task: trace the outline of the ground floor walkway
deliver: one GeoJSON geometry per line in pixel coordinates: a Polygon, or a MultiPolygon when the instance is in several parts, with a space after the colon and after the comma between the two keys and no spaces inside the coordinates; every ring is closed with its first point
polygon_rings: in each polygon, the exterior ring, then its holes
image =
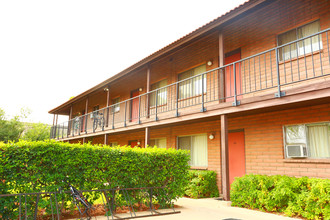
{"type": "MultiPolygon", "coordinates": [[[[206,220],[284,220],[295,219],[283,216],[246,209],[234,207],[231,207],[228,202],[216,200],[217,199],[197,199],[181,198],[174,203],[180,207],[175,209],[182,213],[168,215],[158,216],[140,218],[138,219],[145,220],[206,220]]],[[[108,219],[105,217],[96,217],[99,220],[108,219]]]]}

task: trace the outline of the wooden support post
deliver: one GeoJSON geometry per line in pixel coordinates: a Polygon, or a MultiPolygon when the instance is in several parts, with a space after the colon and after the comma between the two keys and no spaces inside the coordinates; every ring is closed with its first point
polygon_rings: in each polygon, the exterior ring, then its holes
{"type": "Polygon", "coordinates": [[[108,141],[108,135],[106,134],[104,134],[104,145],[105,145],[109,144],[107,143],[108,141]]]}
{"type": "Polygon", "coordinates": [[[69,120],[73,119],[72,118],[72,115],[73,111],[72,104],[70,107],[69,120]]]}
{"type": "Polygon", "coordinates": [[[88,114],[87,116],[88,112],[89,98],[89,97],[86,98],[85,111],[85,116],[83,116],[83,120],[82,125],[83,123],[83,129],[87,135],[87,124],[88,114]]]}
{"type": "Polygon", "coordinates": [[[229,171],[228,144],[228,122],[227,115],[222,115],[220,116],[221,124],[221,163],[222,191],[224,200],[228,201],[230,200],[229,187],[229,171]]]}
{"type": "Polygon", "coordinates": [[[53,128],[55,124],[55,114],[53,114],[53,128]]]}
{"type": "Polygon", "coordinates": [[[58,114],[56,114],[56,122],[55,123],[57,128],[58,120],[58,114]]]}
{"type": "Polygon", "coordinates": [[[107,105],[106,103],[107,108],[106,113],[107,111],[106,122],[106,127],[110,126],[109,125],[109,117],[110,109],[109,111],[110,101],[110,86],[108,86],[107,89],[107,99],[106,101],[107,105]]]}
{"type": "Polygon", "coordinates": [[[71,135],[71,126],[72,124],[70,120],[72,119],[72,115],[73,111],[72,104],[70,107],[69,119],[68,124],[68,128],[67,137],[68,137],[70,133],[71,135]]]}
{"type": "MultiPolygon", "coordinates": [[[[150,90],[150,64],[148,64],[147,69],[147,81],[146,92],[148,93],[150,90]]],[[[147,108],[147,118],[149,118],[150,110],[150,97],[148,94],[147,96],[146,104],[147,108]]]]}
{"type": "Polygon", "coordinates": [[[83,145],[86,141],[86,138],[84,136],[83,139],[83,145]]]}
{"type": "MultiPolygon", "coordinates": [[[[225,92],[225,74],[224,69],[219,69],[218,74],[218,88],[219,102],[224,102],[225,92]]],[[[220,31],[219,36],[219,67],[225,66],[224,65],[224,49],[223,38],[224,38],[222,33],[220,31]]]]}
{"type": "Polygon", "coordinates": [[[89,99],[87,96],[86,100],[85,109],[85,114],[88,114],[88,109],[89,99]]]}
{"type": "Polygon", "coordinates": [[[51,131],[51,137],[49,138],[55,138],[55,130],[56,132],[55,123],[55,114],[53,114],[53,125],[51,131]]]}
{"type": "Polygon", "coordinates": [[[145,130],[145,149],[150,143],[150,131],[149,127],[146,127],[145,130]]]}

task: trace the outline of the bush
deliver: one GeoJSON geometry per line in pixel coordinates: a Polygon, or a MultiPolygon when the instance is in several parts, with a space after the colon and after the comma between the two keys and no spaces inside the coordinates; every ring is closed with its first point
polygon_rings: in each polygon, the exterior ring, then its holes
{"type": "Polygon", "coordinates": [[[330,215],[330,179],[324,179],[309,178],[305,177],[299,178],[278,175],[274,176],[256,175],[251,174],[240,178],[236,178],[231,187],[231,192],[230,192],[232,204],[234,206],[249,208],[254,209],[259,209],[263,211],[276,212],[282,212],[289,216],[298,216],[310,219],[327,219],[330,215]]]}
{"type": "Polygon", "coordinates": [[[72,144],[52,141],[34,142],[21,141],[16,143],[0,144],[0,194],[10,193],[49,192],[54,192],[60,187],[67,188],[67,186],[60,181],[65,180],[80,190],[99,189],[121,187],[121,188],[154,187],[158,187],[165,186],[169,199],[176,199],[184,194],[184,188],[187,184],[188,165],[189,157],[186,151],[170,149],[152,148],[140,149],[142,148],[118,147],[100,146],[88,144],[72,144]]]}
{"type": "Polygon", "coordinates": [[[192,198],[201,198],[214,197],[218,197],[219,193],[218,188],[216,182],[216,174],[214,171],[200,170],[191,170],[189,171],[188,180],[189,182],[185,190],[185,195],[188,196],[192,198]]]}

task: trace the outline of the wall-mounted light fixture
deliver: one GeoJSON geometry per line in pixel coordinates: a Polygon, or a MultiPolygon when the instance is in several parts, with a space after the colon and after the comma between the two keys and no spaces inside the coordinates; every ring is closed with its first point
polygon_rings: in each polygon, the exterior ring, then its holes
{"type": "Polygon", "coordinates": [[[139,91],[142,92],[143,90],[142,86],[140,89],[139,87],[139,91]]]}
{"type": "Polygon", "coordinates": [[[210,134],[209,137],[210,140],[213,140],[214,139],[214,135],[212,134],[210,134]]]}
{"type": "Polygon", "coordinates": [[[212,66],[213,64],[212,60],[209,60],[207,63],[208,66],[212,66]]]}
{"type": "Polygon", "coordinates": [[[107,88],[108,87],[104,88],[104,92],[108,92],[110,90],[107,88]]]}

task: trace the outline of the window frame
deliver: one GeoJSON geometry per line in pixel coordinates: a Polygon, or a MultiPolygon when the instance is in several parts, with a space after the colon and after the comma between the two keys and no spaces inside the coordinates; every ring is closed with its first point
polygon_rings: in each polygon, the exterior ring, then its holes
{"type": "Polygon", "coordinates": [[[313,34],[317,33],[321,31],[321,26],[320,19],[317,19],[312,21],[296,27],[277,35],[277,47],[281,47],[278,50],[278,58],[280,62],[284,62],[292,59],[296,59],[302,56],[304,56],[321,51],[323,48],[322,36],[321,35],[317,35],[310,38],[308,38],[304,40],[299,40],[305,37],[299,37],[300,33],[298,31],[307,26],[317,22],[319,24],[318,29],[318,31],[314,33],[313,34]],[[280,37],[284,36],[286,34],[293,31],[295,32],[295,39],[285,43],[279,44],[280,40],[280,37]],[[313,48],[314,43],[307,45],[304,43],[306,40],[311,41],[315,37],[319,38],[318,39],[317,48],[313,48]],[[282,47],[280,46],[287,44],[289,45],[282,47]],[[298,42],[294,43],[291,42],[296,41],[298,40],[298,42]],[[295,48],[290,48],[292,47],[291,44],[295,48]],[[300,51],[303,50],[303,52],[300,51]],[[308,47],[310,46],[311,48],[308,47]],[[306,50],[307,47],[307,52],[306,50]],[[284,51],[287,50],[289,51],[284,51]]]}
{"type": "Polygon", "coordinates": [[[110,142],[109,145],[111,147],[113,147],[118,146],[118,142],[110,142]]]}
{"type": "MultiPolygon", "coordinates": [[[[305,158],[299,158],[303,160],[308,159],[319,160],[317,159],[325,160],[329,160],[330,158],[330,157],[311,157],[311,149],[310,144],[308,127],[319,125],[327,125],[329,130],[330,130],[330,122],[328,121],[323,121],[325,122],[304,123],[297,124],[293,124],[283,125],[283,137],[284,155],[284,159],[291,159],[287,157],[286,147],[287,145],[298,144],[303,144],[306,146],[307,150],[307,157],[305,158]],[[296,142],[288,143],[287,141],[286,128],[292,126],[304,126],[304,138],[305,138],[304,142],[296,142]]],[[[330,131],[328,131],[328,146],[330,149],[330,131]]]]}
{"type": "Polygon", "coordinates": [[[120,97],[115,97],[117,98],[113,98],[112,101],[111,113],[113,114],[119,112],[120,112],[120,97]],[[117,100],[118,100],[118,102],[114,101],[117,100]]]}
{"type": "Polygon", "coordinates": [[[178,74],[177,76],[178,82],[178,99],[181,100],[187,99],[199,96],[203,94],[203,93],[206,94],[207,90],[207,81],[206,76],[203,75],[208,71],[206,71],[206,64],[202,64],[197,66],[196,66],[178,74]],[[199,73],[195,75],[194,71],[199,68],[203,67],[204,65],[205,69],[202,73],[199,73]],[[179,78],[184,74],[190,73],[191,71],[190,76],[182,79],[179,78]],[[185,87],[188,87],[189,93],[186,93],[186,91],[185,87]],[[202,76],[204,76],[203,78],[203,82],[202,81],[202,76]],[[202,92],[202,87],[203,87],[203,91],[202,92]],[[196,79],[199,78],[201,79],[196,79]],[[204,83],[204,88],[203,85],[204,83]]]}
{"type": "MultiPolygon", "coordinates": [[[[190,137],[191,143],[193,143],[192,139],[194,138],[192,137],[199,136],[205,136],[206,138],[206,153],[205,151],[206,155],[206,165],[201,165],[203,166],[199,165],[191,164],[191,160],[189,161],[189,165],[192,167],[196,167],[204,169],[204,168],[208,168],[208,161],[209,163],[208,158],[209,160],[208,155],[208,138],[207,133],[202,133],[198,134],[184,135],[177,136],[176,141],[176,148],[177,150],[181,149],[179,147],[179,138],[184,137],[190,137]]],[[[192,157],[192,153],[190,149],[190,154],[192,157]]]]}
{"type": "Polygon", "coordinates": [[[155,141],[155,145],[154,146],[150,145],[152,147],[157,146],[158,148],[162,148],[164,147],[160,147],[156,144],[156,140],[165,139],[165,143],[166,143],[165,149],[167,149],[167,138],[166,137],[162,137],[160,138],[153,138],[149,140],[151,141],[155,141]]]}
{"type": "Polygon", "coordinates": [[[159,106],[167,105],[168,100],[166,99],[168,98],[167,93],[168,83],[167,78],[154,83],[150,86],[151,90],[149,94],[149,104],[150,108],[156,107],[156,103],[152,103],[155,102],[157,98],[157,108],[159,106]],[[164,83],[166,80],[166,85],[162,87],[160,87],[156,86],[156,85],[160,85],[163,81],[164,83]],[[158,87],[159,88],[153,89],[151,88],[154,86],[158,87]],[[155,101],[153,101],[154,99],[155,101]],[[164,96],[166,97],[163,97],[164,96]]]}

